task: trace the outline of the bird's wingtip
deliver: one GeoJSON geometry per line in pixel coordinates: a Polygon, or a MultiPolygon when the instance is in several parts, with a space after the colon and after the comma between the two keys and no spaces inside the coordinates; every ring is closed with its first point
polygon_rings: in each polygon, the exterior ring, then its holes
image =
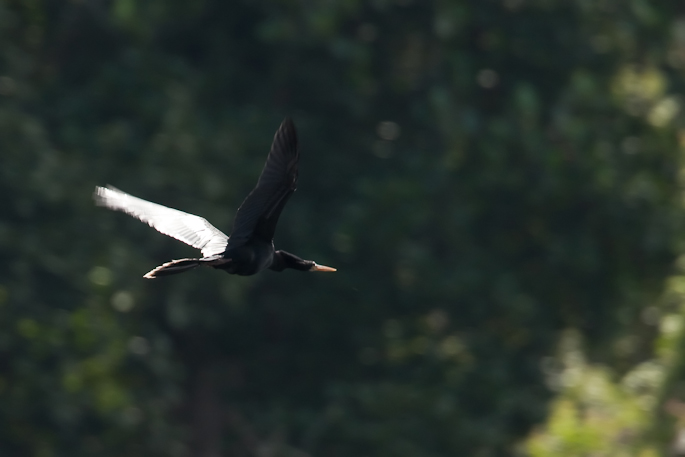
{"type": "Polygon", "coordinates": [[[93,198],[97,206],[104,206],[104,194],[107,190],[103,187],[99,186],[95,186],[95,189],[93,193],[93,198]]]}
{"type": "Polygon", "coordinates": [[[284,128],[293,129],[294,131],[295,125],[293,119],[289,116],[286,116],[282,122],[281,127],[284,128]]]}
{"type": "Polygon", "coordinates": [[[122,195],[129,195],[108,183],[106,186],[95,186],[95,189],[93,193],[93,197],[97,206],[108,206],[108,200],[115,196],[111,193],[122,195]]]}

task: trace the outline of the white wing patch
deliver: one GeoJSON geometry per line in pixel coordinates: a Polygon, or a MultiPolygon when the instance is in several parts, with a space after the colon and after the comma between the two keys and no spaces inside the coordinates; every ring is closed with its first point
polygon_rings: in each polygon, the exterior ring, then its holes
{"type": "Polygon", "coordinates": [[[124,212],[146,223],[158,231],[185,243],[202,251],[202,254],[206,257],[223,253],[228,243],[229,237],[213,226],[204,218],[160,205],[130,195],[110,186],[106,188],[97,186],[93,197],[97,205],[106,207],[110,209],[124,212]]]}

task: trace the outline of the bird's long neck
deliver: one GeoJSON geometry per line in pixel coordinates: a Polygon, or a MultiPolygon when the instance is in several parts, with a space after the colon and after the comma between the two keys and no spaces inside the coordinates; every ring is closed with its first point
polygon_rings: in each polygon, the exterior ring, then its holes
{"type": "Polygon", "coordinates": [[[313,261],[305,260],[298,257],[285,251],[279,251],[274,252],[272,264],[268,268],[276,271],[282,271],[287,268],[303,271],[309,271],[315,263],[313,261]]]}

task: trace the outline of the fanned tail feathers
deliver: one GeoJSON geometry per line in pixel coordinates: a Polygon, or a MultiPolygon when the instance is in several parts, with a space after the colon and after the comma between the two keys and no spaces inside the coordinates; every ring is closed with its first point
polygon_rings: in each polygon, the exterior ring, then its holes
{"type": "Polygon", "coordinates": [[[195,268],[201,264],[202,260],[198,259],[187,258],[188,259],[173,260],[155,268],[144,275],[144,278],[153,279],[158,277],[176,274],[184,272],[195,268]]]}

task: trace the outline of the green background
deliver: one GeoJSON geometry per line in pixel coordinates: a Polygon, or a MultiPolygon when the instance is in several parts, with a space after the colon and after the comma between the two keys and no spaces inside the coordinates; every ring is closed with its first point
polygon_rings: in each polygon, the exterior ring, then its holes
{"type": "Polygon", "coordinates": [[[0,456],[293,456],[665,456],[685,421],[681,316],[685,285],[677,259],[684,252],[682,195],[685,118],[682,113],[685,64],[685,4],[642,0],[377,0],[373,1],[219,0],[0,0],[0,456]],[[195,255],[195,251],[126,216],[93,206],[93,186],[110,184],[139,197],[203,216],[228,233],[237,207],[256,182],[277,126],[288,115],[298,126],[301,153],[299,187],[280,219],[275,246],[338,269],[337,274],[265,273],[239,278],[208,269],[148,282],[141,275],[167,260],[195,255]]]}

